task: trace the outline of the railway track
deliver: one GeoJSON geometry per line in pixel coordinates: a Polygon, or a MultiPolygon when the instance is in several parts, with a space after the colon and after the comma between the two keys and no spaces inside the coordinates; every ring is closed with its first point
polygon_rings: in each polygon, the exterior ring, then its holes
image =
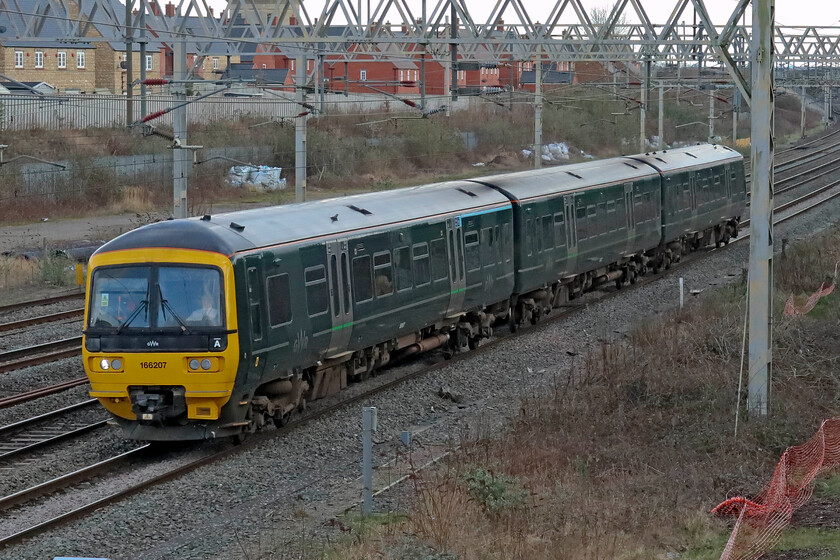
{"type": "MultiPolygon", "coordinates": [[[[220,451],[211,453],[154,477],[111,493],[67,512],[0,539],[0,549],[37,535],[62,523],[78,519],[104,506],[115,503],[149,488],[178,478],[199,468],[219,461],[294,430],[345,407],[357,403],[409,381],[447,367],[451,363],[474,357],[505,341],[538,332],[553,323],[583,311],[588,305],[582,304],[561,309],[545,318],[535,326],[491,339],[467,354],[457,355],[450,360],[440,360],[435,363],[381,382],[377,385],[356,395],[344,398],[333,404],[308,412],[284,426],[275,430],[257,433],[242,445],[229,447],[220,451]]],[[[111,470],[114,465],[126,464],[149,448],[145,446],[135,450],[0,499],[0,511],[25,504],[63,488],[101,476],[111,470]]],[[[644,277],[634,285],[624,290],[614,290],[603,293],[596,300],[600,302],[676,274],[682,267],[701,259],[709,252],[697,252],[674,265],[670,271],[644,277]]],[[[780,206],[775,211],[782,212],[840,185],[839,180],[780,206]]],[[[840,196],[839,188],[835,193],[776,220],[773,224],[780,224],[840,196]]],[[[731,246],[749,237],[749,232],[730,243],[731,246]]]]}
{"type": "Polygon", "coordinates": [[[16,303],[3,306],[0,306],[0,314],[4,314],[22,309],[75,300],[83,300],[85,295],[83,292],[77,292],[73,293],[60,295],[38,300],[34,300],[16,303]]]}
{"type": "Polygon", "coordinates": [[[64,339],[17,349],[0,353],[0,374],[26,367],[47,363],[81,354],[81,335],[64,339]]]}
{"type": "Polygon", "coordinates": [[[31,326],[38,325],[70,319],[82,318],[84,311],[83,307],[71,310],[30,318],[0,324],[0,332],[4,332],[21,329],[31,326]]]}
{"type": "Polygon", "coordinates": [[[89,383],[87,377],[81,377],[58,384],[36,389],[18,394],[0,398],[0,409],[31,401],[42,397],[60,392],[71,388],[89,383]]]}
{"type": "Polygon", "coordinates": [[[106,425],[108,420],[90,422],[66,419],[54,422],[72,412],[88,408],[97,403],[96,398],[85,401],[18,422],[0,427],[0,461],[4,461],[49,445],[70,439],[106,425]]]}

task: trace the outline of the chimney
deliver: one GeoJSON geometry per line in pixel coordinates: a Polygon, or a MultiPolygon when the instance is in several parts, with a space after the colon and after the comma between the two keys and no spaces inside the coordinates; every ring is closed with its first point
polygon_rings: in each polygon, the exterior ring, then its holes
{"type": "Polygon", "coordinates": [[[175,6],[172,2],[168,2],[165,7],[165,12],[167,17],[174,17],[175,15],[175,6]]]}
{"type": "Polygon", "coordinates": [[[155,2],[150,4],[151,11],[152,15],[156,16],[160,16],[160,9],[159,3],[155,2]]]}
{"type": "Polygon", "coordinates": [[[213,7],[209,7],[208,10],[209,10],[209,14],[211,17],[215,17],[214,15],[214,11],[213,7]]]}
{"type": "Polygon", "coordinates": [[[497,23],[497,31],[504,31],[504,23],[503,19],[498,19],[496,23],[497,23]]]}
{"type": "Polygon", "coordinates": [[[407,25],[403,23],[401,27],[401,32],[404,34],[406,34],[408,31],[407,25]]]}
{"type": "Polygon", "coordinates": [[[271,25],[274,26],[276,26],[278,23],[278,19],[275,15],[275,17],[273,17],[271,25]]]}
{"type": "Polygon", "coordinates": [[[295,16],[290,16],[289,20],[289,24],[290,26],[294,26],[299,25],[295,16]]]}

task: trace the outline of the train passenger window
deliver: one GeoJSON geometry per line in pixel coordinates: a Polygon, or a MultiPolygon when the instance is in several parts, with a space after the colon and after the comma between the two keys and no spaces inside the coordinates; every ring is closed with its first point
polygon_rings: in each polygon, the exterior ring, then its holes
{"type": "Polygon", "coordinates": [[[430,242],[432,279],[436,281],[446,279],[448,279],[446,257],[446,249],[444,239],[437,239],[430,242]]]}
{"type": "Polygon", "coordinates": [[[249,307],[251,323],[252,336],[254,340],[262,340],[262,328],[259,297],[257,288],[259,284],[259,278],[256,267],[250,267],[248,270],[248,287],[250,303],[249,307]]]}
{"type": "Polygon", "coordinates": [[[450,269],[450,276],[453,281],[457,280],[456,271],[456,265],[457,251],[454,240],[454,232],[450,229],[448,237],[450,269]]]}
{"type": "Polygon", "coordinates": [[[288,274],[282,274],[278,275],[267,277],[267,298],[269,318],[269,324],[273,327],[289,323],[292,317],[291,306],[291,300],[288,274]]]}
{"type": "Polygon", "coordinates": [[[505,262],[511,262],[510,252],[511,246],[510,247],[511,237],[511,226],[510,222],[505,222],[502,227],[502,232],[503,244],[505,256],[505,262]]]}
{"type": "Polygon", "coordinates": [[[352,262],[353,274],[353,278],[354,298],[356,303],[368,301],[372,299],[373,295],[373,285],[371,271],[371,257],[366,255],[360,257],[354,258],[352,262]]]}
{"type": "Polygon", "coordinates": [[[586,208],[583,206],[578,206],[576,209],[576,218],[577,226],[579,234],[579,239],[584,239],[588,238],[588,231],[586,215],[586,208]]]}
{"type": "Polygon", "coordinates": [[[502,264],[502,241],[500,237],[500,228],[497,224],[494,228],[494,247],[495,255],[497,260],[497,264],[502,264]]]}
{"type": "Polygon", "coordinates": [[[565,246],[565,217],[563,211],[558,213],[554,214],[554,245],[557,247],[561,247],[565,246]]]}
{"type": "Polygon", "coordinates": [[[411,264],[409,246],[396,248],[393,253],[394,263],[396,275],[395,281],[397,292],[412,288],[411,269],[411,264]]]}
{"type": "Polygon", "coordinates": [[[328,308],[329,302],[328,290],[325,267],[322,265],[305,269],[305,282],[308,313],[310,317],[320,315],[326,313],[328,308]]]}
{"type": "Polygon", "coordinates": [[[533,220],[529,218],[526,221],[525,234],[527,255],[532,255],[535,242],[534,237],[534,227],[533,220]]]}
{"type": "Polygon", "coordinates": [[[478,232],[472,231],[465,234],[465,251],[466,269],[469,271],[478,270],[480,267],[479,240],[478,232]]]}
{"type": "Polygon", "coordinates": [[[430,281],[430,267],[429,248],[427,243],[420,243],[422,244],[417,244],[412,247],[415,286],[420,286],[428,284],[430,281]]]}
{"type": "Polygon", "coordinates": [[[389,252],[385,252],[377,253],[373,256],[374,274],[374,283],[377,297],[390,295],[394,292],[393,276],[391,260],[391,256],[389,252]]]}
{"type": "Polygon", "coordinates": [[[342,253],[341,258],[342,282],[344,297],[344,310],[345,314],[349,314],[351,309],[350,284],[349,285],[350,273],[348,262],[348,258],[346,253],[342,253]]]}
{"type": "Polygon", "coordinates": [[[332,278],[331,286],[333,310],[334,316],[337,317],[341,314],[340,295],[338,281],[337,257],[332,254],[330,261],[330,270],[332,278]]]}
{"type": "Polygon", "coordinates": [[[491,266],[495,264],[495,259],[492,253],[493,249],[492,228],[485,228],[480,231],[481,236],[480,249],[482,267],[491,266]]]}
{"type": "Polygon", "coordinates": [[[464,254],[464,238],[463,229],[459,228],[458,231],[458,244],[460,253],[462,258],[457,259],[458,276],[460,280],[464,280],[465,275],[464,272],[463,258],[464,254]]]}
{"type": "Polygon", "coordinates": [[[552,215],[547,215],[542,217],[541,223],[542,225],[542,229],[541,233],[542,239],[543,250],[546,251],[552,250],[554,246],[553,238],[552,215]]]}

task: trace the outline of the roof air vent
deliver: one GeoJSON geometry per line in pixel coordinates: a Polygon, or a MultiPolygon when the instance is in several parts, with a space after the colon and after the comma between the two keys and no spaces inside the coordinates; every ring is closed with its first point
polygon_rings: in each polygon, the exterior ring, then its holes
{"type": "Polygon", "coordinates": [[[354,205],[348,205],[347,207],[366,216],[374,214],[372,212],[364,208],[359,207],[354,205]]]}
{"type": "Polygon", "coordinates": [[[697,156],[689,152],[685,152],[686,154],[687,155],[695,159],[698,159],[697,156]]]}
{"type": "Polygon", "coordinates": [[[638,167],[637,167],[631,163],[626,161],[623,162],[623,163],[628,166],[629,166],[634,169],[638,169],[638,167]]]}
{"type": "Polygon", "coordinates": [[[462,187],[457,187],[459,188],[455,189],[466,194],[471,197],[477,197],[478,195],[462,187]]]}
{"type": "Polygon", "coordinates": [[[246,227],[235,222],[231,222],[230,224],[230,228],[240,232],[244,230],[245,228],[246,227]]]}
{"type": "Polygon", "coordinates": [[[201,221],[211,221],[211,215],[207,214],[206,214],[202,216],[201,221]]]}
{"type": "Polygon", "coordinates": [[[583,178],[579,175],[575,173],[569,171],[565,171],[565,173],[569,175],[578,179],[582,179],[583,178]]]}

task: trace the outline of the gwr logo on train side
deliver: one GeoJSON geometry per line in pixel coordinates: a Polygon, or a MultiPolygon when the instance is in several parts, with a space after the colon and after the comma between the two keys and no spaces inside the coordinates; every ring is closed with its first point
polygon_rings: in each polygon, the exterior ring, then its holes
{"type": "Polygon", "coordinates": [[[297,334],[294,342],[293,347],[294,352],[298,353],[303,351],[307,349],[308,345],[308,336],[305,330],[300,330],[297,334]]]}
{"type": "Polygon", "coordinates": [[[159,342],[155,340],[150,340],[146,343],[147,347],[153,348],[159,346],[159,342]]]}

